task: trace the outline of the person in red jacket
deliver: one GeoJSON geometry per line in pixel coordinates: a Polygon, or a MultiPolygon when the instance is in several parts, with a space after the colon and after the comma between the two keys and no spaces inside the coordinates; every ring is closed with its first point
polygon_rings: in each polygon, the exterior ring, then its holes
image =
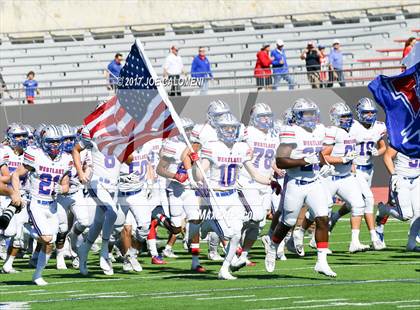
{"type": "Polygon", "coordinates": [[[270,44],[263,44],[261,49],[256,55],[257,59],[254,71],[254,76],[256,77],[257,87],[257,92],[263,88],[270,89],[272,84],[271,68],[270,67],[273,59],[270,55],[270,44]]]}

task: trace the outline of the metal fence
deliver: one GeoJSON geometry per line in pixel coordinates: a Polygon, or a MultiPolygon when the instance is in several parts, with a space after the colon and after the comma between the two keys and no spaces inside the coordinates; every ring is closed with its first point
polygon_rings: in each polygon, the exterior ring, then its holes
{"type": "MultiPolygon", "coordinates": [[[[108,84],[104,78],[98,78],[96,79],[86,79],[58,80],[59,83],[66,82],[70,84],[63,86],[52,86],[40,88],[40,95],[35,98],[35,103],[51,103],[82,102],[99,101],[107,99],[115,93],[107,88],[108,84]]],[[[252,70],[248,69],[241,70],[229,70],[223,71],[226,75],[207,80],[208,86],[208,92],[202,91],[198,85],[204,81],[202,80],[195,81],[195,86],[188,85],[192,81],[186,78],[184,80],[187,85],[181,86],[182,95],[216,94],[225,93],[234,93],[248,91],[255,91],[257,87],[256,79],[252,70]]],[[[336,87],[340,86],[336,71],[311,71],[311,77],[303,67],[287,74],[293,82],[292,84],[294,89],[299,89],[332,87],[336,87]],[[335,80],[329,80],[332,76],[335,80]],[[318,78],[314,80],[314,75],[318,78]]],[[[395,75],[402,71],[402,66],[389,66],[387,67],[372,67],[346,68],[342,70],[343,76],[343,81],[346,86],[361,86],[366,85],[379,74],[388,75],[395,75]]],[[[3,92],[0,100],[0,104],[13,105],[25,104],[25,90],[18,85],[14,85],[3,92]]],[[[264,90],[279,89],[277,90],[289,90],[289,85],[284,79],[280,83],[277,87],[271,83],[261,88],[264,90]]],[[[266,76],[273,82],[276,75],[266,76]]]]}

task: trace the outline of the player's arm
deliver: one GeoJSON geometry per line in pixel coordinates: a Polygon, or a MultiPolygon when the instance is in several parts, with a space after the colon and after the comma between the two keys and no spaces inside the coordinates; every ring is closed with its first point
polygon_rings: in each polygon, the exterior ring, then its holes
{"type": "Polygon", "coordinates": [[[22,201],[20,195],[20,178],[24,176],[30,171],[34,171],[34,168],[28,165],[22,164],[15,170],[11,177],[12,188],[13,190],[13,194],[15,201],[16,205],[21,205],[22,201]]]}
{"type": "Polygon", "coordinates": [[[191,169],[194,163],[194,162],[198,160],[198,153],[201,148],[201,144],[197,143],[193,143],[192,146],[192,150],[188,147],[187,146],[181,156],[183,164],[186,170],[187,170],[191,169]]]}
{"type": "Polygon", "coordinates": [[[308,164],[304,159],[294,159],[290,158],[292,151],[296,148],[296,144],[280,144],[277,150],[276,157],[276,164],[277,168],[282,169],[286,169],[309,165],[308,164]]]}
{"type": "Polygon", "coordinates": [[[77,174],[81,183],[84,184],[88,183],[88,176],[83,169],[83,165],[82,165],[80,153],[84,149],[78,142],[73,149],[72,152],[72,154],[73,162],[77,172],[77,174]]]}
{"type": "Polygon", "coordinates": [[[69,192],[70,186],[70,180],[69,173],[66,173],[63,177],[60,182],[61,192],[61,194],[65,194],[69,192]]]}
{"type": "Polygon", "coordinates": [[[344,164],[343,157],[331,156],[332,151],[333,149],[333,145],[326,145],[321,152],[322,156],[320,157],[326,162],[333,165],[340,164],[344,164]]]}
{"type": "Polygon", "coordinates": [[[244,166],[247,171],[254,180],[261,184],[266,185],[270,185],[271,183],[271,177],[269,176],[265,176],[258,172],[258,171],[253,165],[251,161],[249,160],[244,163],[244,166]]]}
{"type": "Polygon", "coordinates": [[[170,179],[175,179],[175,173],[172,173],[168,171],[168,166],[169,168],[170,163],[167,157],[161,156],[163,157],[160,157],[159,163],[158,163],[156,171],[159,176],[170,179]]]}
{"type": "Polygon", "coordinates": [[[377,147],[378,151],[378,152],[377,156],[381,156],[386,152],[387,146],[384,139],[382,137],[377,143],[378,149],[377,147]]]}
{"type": "Polygon", "coordinates": [[[6,184],[10,182],[11,176],[7,165],[5,164],[3,164],[0,168],[0,182],[6,184]]]}
{"type": "Polygon", "coordinates": [[[195,169],[195,175],[197,180],[200,181],[204,181],[204,175],[201,173],[204,172],[204,174],[209,170],[211,166],[211,162],[209,159],[205,158],[203,158],[200,162],[201,166],[203,171],[200,170],[202,169],[195,169]]]}
{"type": "Polygon", "coordinates": [[[397,154],[397,151],[390,146],[389,145],[386,149],[385,154],[384,152],[383,160],[386,168],[391,175],[394,174],[395,174],[395,168],[393,160],[397,154]]]}
{"type": "Polygon", "coordinates": [[[7,186],[7,185],[1,182],[0,183],[0,195],[5,196],[11,196],[13,193],[13,189],[8,187],[7,186]]]}

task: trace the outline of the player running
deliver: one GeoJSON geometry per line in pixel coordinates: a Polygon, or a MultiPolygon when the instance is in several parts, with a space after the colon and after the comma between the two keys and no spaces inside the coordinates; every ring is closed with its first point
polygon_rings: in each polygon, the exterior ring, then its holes
{"type": "Polygon", "coordinates": [[[376,219],[377,228],[376,230],[381,239],[384,241],[384,226],[389,215],[401,221],[411,220],[408,240],[406,250],[409,251],[420,252],[420,247],[416,246],[416,238],[420,229],[420,221],[418,219],[420,215],[420,201],[419,197],[420,189],[420,158],[412,158],[403,154],[388,146],[384,156],[384,162],[387,169],[391,176],[389,184],[389,201],[387,204],[381,203],[378,204],[378,213],[376,219]]]}
{"type": "MultiPolygon", "coordinates": [[[[201,151],[201,164],[205,174],[208,172],[208,186],[214,193],[206,193],[208,189],[204,189],[204,193],[203,198],[206,204],[211,208],[212,216],[210,222],[215,232],[222,238],[229,242],[226,248],[226,256],[217,278],[223,280],[232,280],[237,279],[230,272],[230,267],[240,241],[244,217],[244,209],[237,192],[237,179],[239,171],[243,166],[246,169],[253,179],[262,184],[271,185],[271,178],[260,174],[255,168],[252,163],[252,151],[247,143],[240,141],[240,129],[241,125],[232,114],[226,113],[219,117],[216,123],[217,141],[210,141],[204,145],[201,151]]],[[[196,170],[198,179],[203,182],[204,178],[200,170],[196,170]]]]}
{"type": "Polygon", "coordinates": [[[295,224],[303,204],[308,205],[316,223],[315,237],[318,251],[317,260],[314,270],[319,273],[332,277],[336,277],[336,273],[331,269],[327,262],[328,246],[328,212],[332,202],[329,194],[318,176],[319,163],[325,164],[324,159],[320,155],[325,137],[325,127],[319,123],[319,110],[316,104],[308,99],[298,98],[293,105],[292,110],[295,123],[280,134],[280,145],[277,151],[276,158],[277,167],[287,171],[282,199],[282,213],[281,218],[273,232],[265,259],[265,267],[268,272],[273,272],[275,268],[277,248],[295,224]]]}
{"type": "Polygon", "coordinates": [[[36,269],[33,278],[33,282],[37,285],[43,286],[48,284],[42,277],[42,272],[49,260],[58,231],[59,226],[56,197],[57,195],[67,193],[69,189],[69,173],[72,166],[72,161],[71,156],[62,152],[62,139],[60,130],[55,126],[49,125],[42,129],[40,136],[41,148],[30,147],[25,151],[23,162],[12,175],[12,185],[15,192],[19,192],[21,188],[20,178],[28,174],[30,180],[31,198],[28,208],[28,214],[34,229],[32,235],[37,237],[37,241],[43,245],[38,257],[36,269]]]}

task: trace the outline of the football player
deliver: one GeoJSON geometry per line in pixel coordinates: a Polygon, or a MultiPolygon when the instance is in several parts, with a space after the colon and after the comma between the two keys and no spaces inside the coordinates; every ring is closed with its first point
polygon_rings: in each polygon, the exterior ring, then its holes
{"type": "Polygon", "coordinates": [[[308,99],[298,98],[293,105],[292,110],[295,123],[282,132],[280,138],[280,145],[277,151],[276,158],[277,167],[287,171],[282,199],[282,213],[281,218],[272,235],[265,259],[265,267],[268,272],[273,272],[275,268],[277,248],[295,224],[303,204],[307,204],[316,223],[315,236],[318,250],[317,261],[314,270],[329,277],[336,277],[336,273],[331,269],[327,262],[328,246],[328,212],[332,202],[331,197],[323,185],[318,174],[319,164],[325,163],[323,157],[318,156],[322,150],[325,137],[325,127],[319,124],[319,110],[316,104],[308,99]]]}
{"type": "MultiPolygon", "coordinates": [[[[386,134],[386,127],[384,123],[377,120],[377,110],[375,102],[369,98],[364,97],[359,100],[356,108],[358,120],[353,122],[350,131],[357,139],[356,151],[358,155],[353,161],[356,178],[361,186],[363,197],[366,205],[364,217],[370,233],[373,249],[380,250],[384,248],[384,243],[379,239],[375,230],[375,222],[373,214],[374,206],[374,197],[371,188],[371,184],[374,171],[372,157],[382,156],[385,152],[386,148],[384,137],[386,134]]],[[[349,207],[345,204],[339,211],[332,213],[331,217],[330,230],[332,229],[340,217],[350,212],[349,207]]]]}
{"type": "Polygon", "coordinates": [[[56,195],[68,193],[69,187],[69,173],[72,166],[72,161],[71,156],[62,152],[62,139],[60,130],[56,126],[50,125],[43,128],[40,134],[40,138],[41,148],[30,147],[25,151],[23,162],[12,175],[12,185],[15,192],[19,192],[21,187],[20,178],[29,175],[30,180],[31,200],[28,206],[28,214],[34,229],[33,236],[38,236],[37,241],[42,244],[42,248],[37,260],[37,266],[33,278],[33,282],[37,285],[43,286],[48,284],[42,277],[42,272],[48,262],[58,231],[59,225],[57,211],[56,195]]]}
{"type": "Polygon", "coordinates": [[[401,221],[411,220],[408,242],[406,247],[407,251],[411,251],[420,252],[420,247],[416,246],[416,238],[420,228],[420,221],[416,220],[420,215],[420,201],[419,197],[420,189],[420,158],[412,158],[403,154],[388,146],[383,158],[386,167],[391,176],[389,184],[389,203],[385,204],[381,203],[378,204],[378,212],[376,220],[378,234],[384,241],[384,226],[389,215],[401,221]]]}
{"type": "MultiPolygon", "coordinates": [[[[213,217],[209,220],[215,232],[222,238],[229,242],[226,248],[226,256],[217,278],[223,280],[232,280],[236,279],[229,270],[241,237],[241,231],[243,226],[244,214],[244,209],[237,192],[237,179],[240,168],[245,167],[253,179],[262,184],[271,185],[271,178],[266,176],[262,176],[255,168],[252,163],[252,151],[247,143],[241,141],[240,132],[241,125],[232,114],[226,113],[219,117],[215,124],[218,140],[206,142],[201,151],[201,163],[204,173],[208,172],[208,182],[207,186],[214,192],[207,193],[207,187],[203,191],[203,198],[211,209],[213,217]]],[[[201,170],[196,170],[198,181],[204,180],[201,170]]]]}
{"type": "MultiPolygon", "coordinates": [[[[191,270],[201,273],[206,271],[200,264],[199,260],[200,246],[199,248],[200,239],[200,225],[201,221],[200,214],[199,201],[196,195],[195,190],[197,187],[192,176],[192,172],[187,172],[184,167],[183,161],[187,154],[187,143],[181,134],[166,141],[162,148],[160,161],[157,168],[157,173],[161,176],[167,178],[167,191],[169,200],[170,214],[170,218],[175,229],[175,233],[181,232],[181,226],[184,219],[186,220],[186,236],[188,246],[191,250],[192,258],[192,263],[191,270]]],[[[181,121],[188,139],[195,124],[189,118],[183,118],[181,121]]],[[[191,155],[193,161],[198,161],[197,153],[190,153],[196,155],[191,155]]]]}
{"type": "MultiPolygon", "coordinates": [[[[247,263],[247,256],[249,251],[253,245],[265,223],[265,219],[271,208],[272,187],[258,183],[248,174],[246,170],[242,169],[238,182],[240,189],[238,192],[239,197],[245,208],[247,219],[244,224],[242,251],[238,260],[233,263],[233,267],[239,268],[243,266],[247,263]]],[[[253,151],[252,163],[255,168],[260,174],[270,178],[273,173],[273,165],[275,157],[275,153],[279,144],[279,137],[274,130],[273,121],[273,114],[270,107],[264,103],[257,103],[252,107],[250,115],[250,124],[247,128],[247,137],[246,141],[253,151]]],[[[279,192],[281,188],[277,180],[273,180],[273,185],[279,188],[279,192]]]]}
{"type": "MultiPolygon", "coordinates": [[[[23,161],[23,155],[28,145],[28,133],[26,129],[22,124],[11,123],[6,130],[6,137],[7,145],[2,146],[3,152],[2,158],[0,161],[0,169],[2,177],[2,181],[5,183],[10,183],[11,176],[22,163],[23,161]]],[[[4,232],[4,237],[11,239],[7,257],[1,271],[7,273],[13,273],[17,272],[13,267],[14,260],[19,251],[24,248],[24,231],[23,226],[28,220],[28,215],[25,208],[23,211],[17,214],[12,218],[4,232]]],[[[25,176],[20,179],[20,184],[22,188],[19,195],[24,195],[23,185],[24,186],[27,179],[25,176]]],[[[4,202],[4,207],[9,204],[10,200],[7,198],[4,202]]]]}
{"type": "Polygon", "coordinates": [[[357,143],[355,134],[349,131],[354,121],[352,112],[346,103],[338,102],[333,105],[330,111],[330,118],[333,125],[327,128],[325,143],[327,146],[322,152],[326,162],[335,166],[335,171],[325,182],[332,197],[336,195],[340,196],[351,208],[351,222],[352,236],[349,248],[350,253],[367,250],[369,246],[361,244],[359,237],[361,223],[365,208],[361,187],[352,173],[352,162],[358,155],[356,148],[357,143]]]}
{"type": "MultiPolygon", "coordinates": [[[[119,176],[121,168],[121,163],[114,155],[105,155],[99,150],[95,141],[91,139],[89,133],[85,132],[82,139],[75,146],[72,153],[74,163],[80,182],[88,185],[88,193],[95,201],[97,205],[93,223],[90,225],[88,234],[85,241],[78,247],[79,267],[81,275],[88,275],[87,262],[88,253],[97,238],[102,230],[102,241],[100,255],[100,267],[106,275],[113,275],[113,270],[112,263],[109,257],[109,250],[110,238],[118,218],[124,219],[124,215],[117,217],[122,211],[117,205],[117,193],[119,176]],[[92,162],[92,171],[90,176],[83,169],[80,153],[87,148],[91,150],[92,162]]],[[[131,159],[132,157],[128,159],[128,164],[131,159]]]]}

